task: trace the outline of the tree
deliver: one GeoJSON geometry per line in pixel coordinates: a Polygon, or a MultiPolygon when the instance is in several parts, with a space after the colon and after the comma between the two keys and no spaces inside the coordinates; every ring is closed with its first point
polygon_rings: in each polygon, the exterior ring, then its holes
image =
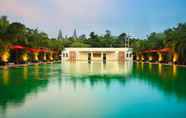
{"type": "Polygon", "coordinates": [[[0,19],[0,36],[2,39],[3,35],[5,35],[6,32],[9,25],[9,20],[8,22],[7,16],[1,16],[0,19]]]}
{"type": "Polygon", "coordinates": [[[79,39],[82,40],[86,40],[86,36],[87,35],[83,34],[79,36],[79,39]]]}
{"type": "Polygon", "coordinates": [[[179,57],[179,62],[184,64],[185,62],[186,64],[186,58],[185,60],[186,55],[185,51],[186,53],[186,23],[181,23],[183,24],[178,24],[177,27],[174,27],[169,29],[164,32],[166,36],[165,42],[165,46],[170,48],[176,53],[178,53],[179,57]]]}
{"type": "Polygon", "coordinates": [[[79,41],[75,41],[69,46],[72,47],[91,47],[89,45],[79,41]]]}
{"type": "Polygon", "coordinates": [[[9,26],[9,22],[6,16],[1,16],[0,19],[0,52],[4,50],[11,44],[10,41],[7,40],[8,32],[7,34],[7,29],[9,26]]]}
{"type": "Polygon", "coordinates": [[[107,38],[111,38],[111,31],[110,30],[106,30],[105,32],[105,36],[103,37],[107,38]]]}
{"type": "Polygon", "coordinates": [[[150,34],[147,38],[147,48],[150,49],[159,49],[164,47],[164,45],[163,41],[165,38],[165,34],[163,33],[156,33],[154,32],[150,34]]]}
{"type": "Polygon", "coordinates": [[[12,23],[8,26],[6,34],[9,35],[7,37],[10,41],[11,42],[15,44],[21,44],[26,45],[28,43],[27,39],[25,35],[26,33],[26,29],[25,25],[20,23],[15,22],[13,23],[12,23]]]}
{"type": "Polygon", "coordinates": [[[123,33],[119,35],[118,38],[120,41],[124,42],[127,38],[127,34],[125,33],[123,33]]]}
{"type": "Polygon", "coordinates": [[[95,32],[91,32],[89,36],[90,36],[90,39],[96,39],[97,38],[97,34],[96,36],[95,32]]]}

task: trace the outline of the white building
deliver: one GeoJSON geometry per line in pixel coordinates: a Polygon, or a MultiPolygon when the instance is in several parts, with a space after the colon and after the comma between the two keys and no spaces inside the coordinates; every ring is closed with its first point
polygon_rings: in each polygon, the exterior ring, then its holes
{"type": "Polygon", "coordinates": [[[132,56],[133,51],[132,48],[65,48],[62,52],[62,56],[61,56],[63,61],[129,61],[133,60],[133,54],[132,56]]]}

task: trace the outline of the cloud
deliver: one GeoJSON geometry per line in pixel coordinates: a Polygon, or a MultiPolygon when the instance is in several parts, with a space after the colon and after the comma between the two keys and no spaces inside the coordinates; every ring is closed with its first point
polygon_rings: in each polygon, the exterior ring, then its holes
{"type": "Polygon", "coordinates": [[[62,30],[68,34],[72,33],[74,28],[80,28],[85,31],[85,29],[90,29],[96,27],[97,24],[101,24],[101,18],[103,17],[104,13],[105,12],[109,2],[106,0],[1,0],[0,9],[0,13],[11,15],[21,18],[30,26],[37,24],[43,29],[49,28],[47,30],[54,32],[55,31],[62,27],[62,30]]]}
{"type": "Polygon", "coordinates": [[[76,1],[72,0],[67,0],[69,1],[63,0],[53,0],[55,5],[56,5],[57,10],[58,8],[58,14],[59,12],[60,16],[65,17],[63,16],[77,18],[87,19],[91,20],[91,18],[99,18],[97,17],[101,12],[101,10],[104,6],[103,7],[104,3],[105,0],[74,0],[76,1]]]}
{"type": "Polygon", "coordinates": [[[56,37],[59,29],[62,29],[63,33],[71,36],[75,27],[77,29],[79,34],[82,33],[89,34],[89,32],[94,31],[97,33],[103,33],[107,29],[113,30],[118,32],[127,26],[122,24],[127,21],[131,21],[128,16],[123,16],[127,11],[123,9],[127,7],[127,3],[117,0],[117,2],[114,0],[1,0],[0,9],[0,14],[10,16],[12,21],[15,21],[16,18],[18,22],[22,22],[28,26],[28,27],[35,28],[39,27],[39,29],[48,33],[51,37],[56,37]]]}
{"type": "Polygon", "coordinates": [[[103,9],[105,8],[104,4],[105,5],[106,0],[67,0],[53,0],[52,3],[52,8],[50,12],[51,14],[49,19],[56,18],[52,20],[55,20],[57,24],[58,23],[62,25],[63,27],[68,28],[73,26],[77,28],[80,23],[82,27],[92,26],[93,25],[99,23],[100,19],[101,19],[103,14],[103,9]]]}
{"type": "Polygon", "coordinates": [[[104,32],[105,30],[105,28],[101,27],[104,25],[105,21],[113,19],[114,18],[110,18],[106,19],[105,16],[109,16],[109,15],[113,14],[114,9],[112,9],[114,5],[115,7],[114,1],[108,0],[65,0],[53,0],[53,5],[55,9],[55,12],[52,13],[56,15],[54,16],[58,16],[56,20],[56,24],[57,22],[59,26],[61,26],[63,31],[68,32],[69,35],[73,30],[73,28],[75,28],[79,29],[81,33],[85,33],[86,34],[92,31],[101,32],[99,31],[104,32]]]}
{"type": "Polygon", "coordinates": [[[22,17],[27,19],[35,21],[40,19],[42,15],[41,16],[42,12],[41,14],[40,11],[37,7],[29,5],[29,3],[25,2],[22,0],[1,0],[0,9],[0,13],[4,15],[5,13],[5,15],[8,14],[14,15],[18,17],[22,17]]]}

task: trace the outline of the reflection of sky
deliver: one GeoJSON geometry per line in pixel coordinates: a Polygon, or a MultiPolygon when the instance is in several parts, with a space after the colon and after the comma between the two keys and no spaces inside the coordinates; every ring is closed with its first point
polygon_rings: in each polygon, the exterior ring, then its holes
{"type": "Polygon", "coordinates": [[[102,117],[114,116],[121,117],[129,117],[127,116],[135,117],[139,115],[146,117],[153,114],[153,117],[165,116],[174,117],[184,115],[185,106],[186,104],[178,104],[174,97],[169,97],[168,99],[160,94],[156,89],[150,88],[144,83],[143,84],[138,81],[131,81],[124,87],[120,86],[119,87],[117,83],[113,83],[111,87],[108,89],[101,85],[97,85],[96,87],[92,88],[88,85],[78,85],[76,89],[68,82],[64,82],[60,89],[54,84],[50,85],[47,92],[41,93],[29,100],[21,107],[15,110],[9,110],[8,116],[15,116],[19,117],[23,116],[27,117],[29,116],[34,118],[39,116],[47,118],[52,117],[83,117],[81,116],[88,117],[93,116],[97,118],[102,117]],[[153,113],[158,113],[157,115],[153,113]]]}

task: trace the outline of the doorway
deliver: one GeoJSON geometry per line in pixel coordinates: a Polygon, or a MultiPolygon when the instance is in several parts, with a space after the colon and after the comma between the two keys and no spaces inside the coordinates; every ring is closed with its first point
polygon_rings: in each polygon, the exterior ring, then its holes
{"type": "Polygon", "coordinates": [[[88,62],[92,61],[91,60],[91,53],[88,53],[88,62]]]}
{"type": "Polygon", "coordinates": [[[106,53],[104,53],[103,56],[103,62],[106,63],[106,53]]]}

